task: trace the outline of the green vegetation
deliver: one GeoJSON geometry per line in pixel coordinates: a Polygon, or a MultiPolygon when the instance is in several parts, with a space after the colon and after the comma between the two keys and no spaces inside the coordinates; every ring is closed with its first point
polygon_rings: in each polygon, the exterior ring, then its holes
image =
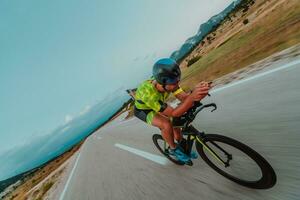
{"type": "Polygon", "coordinates": [[[197,56],[195,57],[194,57],[188,61],[187,66],[189,66],[193,64],[198,61],[201,57],[202,56],[197,56]]]}
{"type": "Polygon", "coordinates": [[[13,200],[16,196],[17,198],[18,194],[13,195],[10,199],[11,200],[13,200]]]}
{"type": "Polygon", "coordinates": [[[228,40],[222,45],[217,48],[210,51],[209,53],[202,57],[196,62],[191,66],[190,66],[188,72],[183,74],[183,79],[187,78],[188,77],[192,74],[198,73],[202,71],[203,71],[214,62],[222,57],[224,57],[228,54],[233,51],[238,51],[241,47],[253,42],[255,42],[254,40],[256,36],[264,31],[262,28],[258,28],[244,34],[240,33],[238,34],[234,37],[228,40]]]}
{"type": "Polygon", "coordinates": [[[42,188],[42,193],[34,200],[42,200],[44,196],[54,184],[54,182],[46,182],[48,183],[44,184],[42,188]]]}
{"type": "Polygon", "coordinates": [[[228,16],[234,15],[237,12],[241,10],[243,11],[241,12],[247,12],[250,6],[254,4],[255,2],[255,0],[242,0],[231,12],[228,16]]]}
{"type": "Polygon", "coordinates": [[[249,28],[242,29],[237,33],[227,38],[220,44],[197,60],[191,64],[188,68],[183,71],[182,82],[182,86],[191,87],[198,82],[202,80],[212,80],[223,75],[244,67],[275,53],[300,43],[300,34],[299,30],[300,22],[299,18],[300,10],[300,4],[292,0],[291,2],[285,3],[284,6],[280,5],[275,7],[262,18],[258,22],[250,24],[249,28]]]}
{"type": "Polygon", "coordinates": [[[49,182],[44,185],[43,186],[42,190],[42,194],[44,194],[52,187],[54,183],[53,182],[49,182]]]}
{"type": "Polygon", "coordinates": [[[209,44],[211,44],[211,41],[215,39],[209,36],[211,34],[215,36],[215,31],[223,24],[227,21],[228,21],[232,22],[232,18],[235,17],[236,17],[236,13],[242,10],[243,13],[247,12],[251,5],[252,6],[255,2],[255,0],[241,0],[241,2],[230,12],[225,16],[223,21],[219,23],[214,25],[210,31],[205,35],[204,35],[203,39],[198,42],[195,44],[193,46],[186,54],[186,55],[181,58],[182,59],[177,60],[180,64],[200,43],[203,45],[205,44],[205,38],[207,38],[208,45],[209,44]]]}
{"type": "Polygon", "coordinates": [[[243,21],[244,26],[245,25],[249,23],[249,21],[250,20],[246,19],[244,20],[243,21]]]}

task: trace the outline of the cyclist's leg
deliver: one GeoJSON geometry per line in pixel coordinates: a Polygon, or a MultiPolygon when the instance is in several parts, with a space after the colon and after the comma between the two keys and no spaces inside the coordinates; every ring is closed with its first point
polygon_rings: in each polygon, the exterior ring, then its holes
{"type": "Polygon", "coordinates": [[[165,140],[170,146],[171,148],[175,148],[176,146],[174,142],[174,138],[172,125],[170,121],[167,117],[153,111],[145,110],[141,110],[134,107],[134,115],[141,120],[149,124],[157,127],[161,130],[162,134],[162,135],[165,140]]]}
{"type": "Polygon", "coordinates": [[[173,128],[174,138],[179,144],[182,139],[183,138],[181,132],[181,128],[173,128]]]}
{"type": "Polygon", "coordinates": [[[162,135],[164,139],[170,146],[169,153],[172,155],[176,156],[177,158],[178,159],[184,162],[188,162],[190,159],[184,152],[184,151],[180,146],[176,146],[175,142],[174,144],[174,139],[173,126],[171,122],[168,117],[158,114],[160,113],[155,113],[153,110],[153,112],[148,114],[147,117],[147,123],[150,123],[150,121],[152,125],[157,127],[160,128],[162,135]]]}
{"type": "MultiPolygon", "coordinates": [[[[173,128],[174,137],[181,146],[184,150],[185,148],[185,151],[187,151],[185,147],[187,145],[193,145],[191,144],[187,144],[185,140],[185,142],[183,141],[182,140],[183,137],[181,132],[181,128],[173,128]],[[182,141],[183,143],[180,142],[182,141]]],[[[189,155],[192,159],[196,159],[198,157],[196,152],[191,150],[188,154],[188,157],[189,155]]]]}
{"type": "Polygon", "coordinates": [[[170,147],[174,149],[176,146],[174,142],[174,138],[173,129],[172,125],[169,119],[164,116],[161,115],[157,113],[155,113],[154,113],[152,118],[151,116],[151,124],[156,127],[158,127],[161,131],[162,135],[164,139],[170,146],[170,147]]]}

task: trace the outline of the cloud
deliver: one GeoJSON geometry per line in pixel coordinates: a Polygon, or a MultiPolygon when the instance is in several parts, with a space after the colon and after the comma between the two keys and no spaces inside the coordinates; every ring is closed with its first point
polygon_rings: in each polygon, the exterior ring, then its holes
{"type": "Polygon", "coordinates": [[[65,123],[68,123],[72,121],[73,119],[73,117],[69,114],[68,113],[65,117],[65,123]]]}
{"type": "Polygon", "coordinates": [[[83,115],[89,112],[92,106],[88,105],[86,106],[85,106],[83,110],[79,113],[79,115],[83,115]]]}
{"type": "Polygon", "coordinates": [[[65,127],[61,129],[61,132],[64,132],[71,128],[71,126],[67,125],[69,126],[65,126],[65,127]]]}

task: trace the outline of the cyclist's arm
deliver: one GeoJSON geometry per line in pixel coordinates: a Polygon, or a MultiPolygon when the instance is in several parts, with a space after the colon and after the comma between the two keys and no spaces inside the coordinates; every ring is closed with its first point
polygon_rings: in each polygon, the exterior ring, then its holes
{"type": "Polygon", "coordinates": [[[164,115],[172,117],[178,117],[184,114],[187,110],[193,106],[193,100],[190,98],[185,98],[185,100],[179,105],[175,108],[171,108],[173,107],[167,105],[166,107],[161,113],[164,115]]]}
{"type": "Polygon", "coordinates": [[[182,102],[188,97],[190,93],[186,93],[179,85],[179,88],[175,91],[173,93],[174,96],[182,102]]]}
{"type": "MultiPolygon", "coordinates": [[[[193,106],[193,102],[195,101],[199,101],[205,97],[208,93],[208,92],[211,87],[208,83],[204,82],[201,82],[200,84],[196,86],[192,93],[191,93],[186,96],[184,94],[184,101],[178,106],[174,109],[172,107],[168,106],[167,105],[165,109],[161,109],[161,111],[160,112],[165,115],[173,117],[178,117],[185,113],[187,110],[193,106]]],[[[174,95],[179,95],[179,91],[178,94],[176,94],[176,91],[174,95]]],[[[182,91],[180,93],[182,93],[183,89],[182,91]]]]}
{"type": "Polygon", "coordinates": [[[160,101],[154,100],[153,100],[150,98],[145,98],[143,101],[148,107],[152,109],[156,112],[158,112],[166,116],[173,117],[178,117],[185,113],[187,110],[193,106],[193,99],[189,97],[187,97],[182,103],[175,108],[173,108],[166,103],[160,101]]]}
{"type": "Polygon", "coordinates": [[[182,102],[189,96],[189,93],[186,93],[186,92],[182,90],[183,91],[179,93],[174,96],[182,102]]]}

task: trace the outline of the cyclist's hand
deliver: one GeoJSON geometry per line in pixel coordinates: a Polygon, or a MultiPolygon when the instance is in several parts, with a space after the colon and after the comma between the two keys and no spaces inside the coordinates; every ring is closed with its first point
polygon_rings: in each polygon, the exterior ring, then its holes
{"type": "Polygon", "coordinates": [[[212,82],[203,81],[199,83],[195,86],[195,88],[200,87],[207,87],[211,88],[211,86],[212,82]]]}
{"type": "Polygon", "coordinates": [[[211,84],[208,82],[203,82],[205,81],[198,83],[195,87],[191,94],[190,93],[190,98],[194,101],[199,101],[205,97],[208,93],[211,88],[211,84]]]}

